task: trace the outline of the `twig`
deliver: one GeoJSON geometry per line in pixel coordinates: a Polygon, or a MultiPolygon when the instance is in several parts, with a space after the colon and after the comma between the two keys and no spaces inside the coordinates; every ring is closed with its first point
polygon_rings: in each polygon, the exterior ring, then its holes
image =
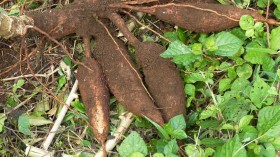
{"type": "MultiPolygon", "coordinates": [[[[14,77],[13,77],[2,79],[4,81],[8,81],[15,80],[21,78],[34,77],[34,75],[30,74],[25,74],[27,75],[22,75],[14,77]]],[[[46,78],[57,72],[59,69],[58,68],[48,73],[42,74],[35,74],[36,77],[45,77],[46,78]]]]}
{"type": "MultiPolygon", "coordinates": [[[[106,152],[108,152],[112,150],[122,138],[124,133],[125,133],[128,128],[133,121],[135,119],[132,116],[134,115],[131,113],[127,113],[124,117],[122,114],[119,118],[121,119],[121,122],[116,131],[112,136],[115,137],[106,141],[106,152]]],[[[103,151],[101,148],[95,155],[95,157],[103,157],[103,151]]]]}

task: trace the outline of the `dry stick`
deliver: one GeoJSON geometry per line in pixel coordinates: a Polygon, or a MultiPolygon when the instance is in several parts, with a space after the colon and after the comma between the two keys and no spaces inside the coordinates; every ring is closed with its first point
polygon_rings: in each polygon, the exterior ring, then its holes
{"type": "MultiPolygon", "coordinates": [[[[27,75],[22,75],[14,77],[13,77],[2,79],[4,81],[8,81],[15,80],[21,78],[33,77],[34,75],[30,74],[25,74],[27,75]]],[[[41,77],[45,77],[46,78],[57,72],[59,69],[60,68],[58,68],[54,70],[49,73],[41,74],[34,74],[36,75],[34,76],[41,77]]]]}
{"type": "Polygon", "coordinates": [[[141,83],[142,86],[145,90],[148,95],[151,99],[153,101],[154,101],[153,97],[151,95],[144,84],[142,79],[138,72],[137,71],[131,64],[124,54],[120,48],[118,44],[115,40],[113,36],[111,34],[107,27],[99,20],[97,18],[98,23],[100,23],[106,31],[107,33],[110,37],[116,46],[119,53],[123,56],[125,60],[134,72],[136,73],[137,77],[141,83]]]}
{"type": "Polygon", "coordinates": [[[90,37],[89,36],[85,36],[84,38],[83,36],[83,40],[85,45],[85,55],[87,58],[91,58],[90,42],[90,37]]]}
{"type": "MultiPolygon", "coordinates": [[[[119,118],[121,119],[121,122],[116,130],[116,131],[112,136],[115,138],[112,138],[106,141],[106,151],[108,152],[112,150],[122,138],[124,133],[125,133],[127,129],[133,121],[134,120],[133,115],[133,114],[129,112],[125,115],[121,115],[119,118]]],[[[99,150],[95,155],[95,157],[102,157],[103,155],[103,150],[99,150]]]]}

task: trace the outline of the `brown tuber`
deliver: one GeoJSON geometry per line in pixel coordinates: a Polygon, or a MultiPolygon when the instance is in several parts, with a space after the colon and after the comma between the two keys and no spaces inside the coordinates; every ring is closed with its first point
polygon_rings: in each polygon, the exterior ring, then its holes
{"type": "Polygon", "coordinates": [[[165,47],[161,45],[155,43],[149,42],[140,42],[128,29],[123,21],[122,21],[120,16],[115,13],[113,13],[108,16],[110,19],[120,30],[123,33],[130,43],[134,45],[136,50],[136,59],[142,68],[145,77],[144,78],[145,82],[147,85],[148,90],[155,101],[161,112],[166,123],[173,117],[177,115],[182,114],[186,117],[185,95],[183,89],[184,89],[184,85],[179,73],[176,68],[176,65],[169,60],[163,58],[159,55],[165,51],[165,47]]]}
{"type": "Polygon", "coordinates": [[[106,152],[105,145],[106,140],[109,132],[109,106],[110,102],[109,89],[108,89],[100,66],[94,59],[90,58],[86,58],[83,62],[87,67],[80,65],[78,68],[76,77],[79,83],[78,85],[81,94],[82,100],[85,106],[86,112],[89,118],[90,123],[95,137],[101,144],[104,151],[102,152],[106,152]]]}
{"type": "Polygon", "coordinates": [[[242,15],[249,15],[253,16],[256,21],[265,21],[264,17],[253,11],[241,9],[237,8],[233,6],[227,6],[219,4],[211,3],[190,3],[184,2],[186,3],[178,3],[180,4],[171,3],[160,5],[156,5],[149,7],[141,7],[129,5],[119,4],[112,4],[111,7],[124,8],[130,9],[130,10],[142,12],[151,14],[164,21],[174,24],[191,31],[200,32],[206,32],[204,33],[219,31],[231,28],[239,25],[239,20],[242,15]]]}
{"type": "Polygon", "coordinates": [[[129,111],[139,116],[143,116],[144,115],[151,119],[160,125],[164,125],[164,122],[161,114],[157,107],[155,106],[153,101],[143,82],[141,77],[135,65],[131,59],[124,45],[124,43],[110,34],[109,30],[107,30],[102,26],[97,28],[97,24],[95,28],[96,33],[94,34],[96,38],[96,42],[94,46],[94,56],[101,65],[107,81],[110,90],[121,104],[129,111]]]}

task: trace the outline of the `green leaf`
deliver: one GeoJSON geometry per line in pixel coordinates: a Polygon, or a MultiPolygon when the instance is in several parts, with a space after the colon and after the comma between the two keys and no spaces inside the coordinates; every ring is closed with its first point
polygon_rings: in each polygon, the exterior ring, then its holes
{"type": "Polygon", "coordinates": [[[4,127],[4,123],[7,118],[7,117],[4,113],[0,113],[0,134],[2,132],[4,127]]]}
{"type": "Polygon", "coordinates": [[[163,135],[164,139],[169,140],[170,138],[167,132],[159,125],[150,119],[148,117],[144,116],[147,120],[153,124],[162,135],[163,135]]]}
{"type": "Polygon", "coordinates": [[[195,86],[192,84],[186,84],[184,88],[185,94],[189,95],[193,97],[195,96],[195,86]]]}
{"type": "Polygon", "coordinates": [[[229,57],[234,56],[237,52],[238,54],[239,49],[242,47],[243,41],[229,32],[222,32],[218,34],[217,33],[217,37],[215,41],[215,45],[218,46],[218,50],[214,52],[216,53],[214,54],[221,56],[225,56],[229,57]]]}
{"type": "Polygon", "coordinates": [[[26,80],[20,79],[19,79],[16,84],[13,85],[13,90],[12,88],[13,93],[15,93],[17,89],[22,87],[24,85],[25,81],[26,80]]]}
{"type": "Polygon", "coordinates": [[[165,156],[161,153],[156,153],[152,156],[155,157],[163,157],[165,156]]]}
{"type": "Polygon", "coordinates": [[[270,42],[271,49],[276,50],[280,49],[280,43],[279,45],[280,41],[280,26],[276,28],[271,31],[270,38],[271,39],[270,42]]]}
{"type": "Polygon", "coordinates": [[[192,47],[193,54],[197,55],[201,55],[202,53],[202,44],[200,43],[194,43],[192,47]]]}
{"type": "Polygon", "coordinates": [[[184,130],[174,130],[170,135],[176,139],[186,139],[187,137],[187,136],[184,130]]]}
{"type": "Polygon", "coordinates": [[[254,20],[252,16],[248,15],[245,15],[241,16],[239,23],[240,27],[244,30],[249,30],[254,28],[254,20]]]}
{"type": "Polygon", "coordinates": [[[224,145],[220,147],[220,150],[215,152],[214,157],[234,157],[232,156],[239,157],[247,157],[246,151],[242,144],[239,140],[239,138],[237,134],[235,137],[227,141],[224,145]]]}
{"type": "Polygon", "coordinates": [[[219,81],[219,92],[221,92],[225,91],[231,87],[231,83],[232,79],[226,78],[219,81]]]}
{"type": "Polygon", "coordinates": [[[225,141],[221,139],[211,138],[203,138],[200,142],[200,144],[205,145],[207,147],[217,147],[222,145],[226,142],[225,141]]]}
{"type": "Polygon", "coordinates": [[[185,130],[186,126],[186,122],[184,117],[181,113],[180,115],[178,115],[170,119],[168,123],[171,125],[174,130],[185,130]]]}
{"type": "Polygon", "coordinates": [[[246,47],[247,52],[260,53],[272,54],[276,54],[279,53],[275,50],[269,49],[269,48],[255,47],[246,47]]]}
{"type": "Polygon", "coordinates": [[[275,8],[274,10],[274,14],[278,20],[279,18],[280,20],[280,8],[275,8]]]}
{"type": "Polygon", "coordinates": [[[242,128],[242,132],[240,133],[239,134],[240,138],[242,142],[248,142],[253,140],[257,138],[258,132],[256,128],[252,126],[246,126],[242,128]]]}
{"type": "Polygon", "coordinates": [[[262,104],[268,105],[272,105],[270,104],[273,103],[273,98],[269,98],[268,95],[269,95],[268,91],[270,90],[270,86],[266,83],[259,77],[257,77],[256,80],[253,85],[253,88],[250,93],[250,98],[256,107],[261,108],[262,106],[262,104]]]}
{"type": "Polygon", "coordinates": [[[166,58],[170,58],[180,55],[188,54],[192,54],[192,50],[187,46],[185,44],[178,40],[177,40],[173,42],[169,45],[169,46],[167,50],[160,55],[161,57],[166,58]]]}
{"type": "Polygon", "coordinates": [[[251,66],[248,64],[242,64],[244,65],[238,66],[236,71],[238,76],[241,78],[243,78],[247,79],[251,77],[253,71],[251,66]]]}
{"type": "Polygon", "coordinates": [[[188,156],[194,157],[198,157],[200,153],[201,155],[202,153],[202,151],[201,153],[198,147],[197,149],[197,146],[193,144],[189,144],[185,147],[185,151],[188,156]]]}
{"type": "Polygon", "coordinates": [[[43,117],[31,115],[28,116],[30,126],[40,126],[48,124],[52,124],[53,122],[50,120],[48,120],[43,117]]]}
{"type": "Polygon", "coordinates": [[[172,42],[177,41],[175,40],[179,40],[178,35],[178,33],[176,32],[166,32],[165,34],[164,32],[164,37],[165,37],[171,41],[172,42]]]}
{"type": "Polygon", "coordinates": [[[25,135],[30,135],[32,134],[30,130],[30,128],[29,119],[27,115],[24,114],[20,116],[18,120],[18,130],[25,135]]]}
{"type": "Polygon", "coordinates": [[[217,106],[212,105],[208,107],[207,108],[207,109],[202,111],[200,115],[200,119],[199,117],[200,120],[206,119],[210,117],[216,117],[217,114],[219,110],[217,106]]]}
{"type": "Polygon", "coordinates": [[[257,128],[261,137],[260,140],[264,142],[267,141],[269,142],[270,138],[274,138],[280,135],[280,106],[267,106],[260,110],[259,114],[258,115],[258,119],[257,128]]]}
{"type": "Polygon", "coordinates": [[[130,157],[145,157],[145,155],[139,152],[135,152],[131,154],[130,157]]]}
{"type": "Polygon", "coordinates": [[[178,144],[177,146],[177,142],[174,138],[173,140],[169,141],[165,147],[164,148],[164,154],[170,154],[168,153],[176,154],[177,154],[177,153],[179,149],[178,144]]]}
{"type": "Polygon", "coordinates": [[[194,83],[198,81],[200,81],[205,82],[206,80],[202,74],[197,72],[193,73],[192,72],[189,76],[188,74],[185,78],[185,81],[188,83],[194,83]]]}
{"type": "Polygon", "coordinates": [[[242,128],[249,125],[251,120],[253,119],[253,116],[251,115],[247,115],[245,116],[240,119],[239,126],[238,125],[239,129],[243,129],[242,128]]]}
{"type": "Polygon", "coordinates": [[[193,54],[191,49],[183,43],[181,41],[177,40],[173,42],[172,42],[169,46],[167,50],[160,55],[161,57],[166,58],[173,58],[173,62],[175,62],[177,64],[181,64],[186,65],[190,63],[195,61],[197,57],[197,56],[193,54]]]}
{"type": "Polygon", "coordinates": [[[138,152],[138,153],[142,153],[145,157],[148,153],[147,147],[144,141],[137,132],[133,131],[134,132],[131,132],[129,136],[127,136],[123,142],[121,144],[119,148],[119,150],[120,156],[125,157],[131,157],[132,154],[138,152]]]}

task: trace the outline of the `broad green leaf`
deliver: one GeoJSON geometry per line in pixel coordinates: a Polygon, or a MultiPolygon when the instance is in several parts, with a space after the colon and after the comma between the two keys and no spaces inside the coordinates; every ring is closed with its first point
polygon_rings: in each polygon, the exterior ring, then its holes
{"type": "Polygon", "coordinates": [[[224,71],[233,66],[232,65],[232,64],[228,62],[222,62],[219,67],[219,70],[224,71]]]}
{"type": "Polygon", "coordinates": [[[178,144],[177,146],[177,142],[174,138],[173,140],[169,141],[165,147],[164,148],[164,154],[172,153],[173,154],[177,154],[177,153],[179,149],[178,144]]]}
{"type": "Polygon", "coordinates": [[[235,67],[231,67],[229,68],[228,69],[228,76],[231,80],[232,79],[236,78],[237,74],[234,68],[235,67]]]}
{"type": "Polygon", "coordinates": [[[120,156],[125,157],[131,157],[132,154],[138,152],[138,153],[142,153],[145,157],[148,153],[147,147],[144,141],[137,132],[133,131],[130,135],[125,138],[125,139],[121,144],[119,148],[119,150],[120,156]]]}
{"type": "Polygon", "coordinates": [[[185,94],[189,95],[194,97],[195,95],[195,86],[192,84],[186,84],[184,88],[185,94]]]}
{"type": "Polygon", "coordinates": [[[244,57],[245,60],[253,64],[263,64],[265,59],[270,58],[268,54],[262,51],[249,51],[251,50],[247,51],[247,53],[244,57]]]}
{"type": "Polygon", "coordinates": [[[158,153],[164,153],[164,147],[167,145],[168,141],[164,139],[160,139],[156,141],[156,148],[158,153]]]}
{"type": "Polygon", "coordinates": [[[239,129],[243,129],[242,128],[249,125],[251,120],[253,119],[253,116],[251,115],[247,115],[243,117],[240,119],[239,126],[238,124],[239,129]]]}
{"type": "Polygon", "coordinates": [[[234,126],[230,124],[225,124],[219,129],[224,130],[235,130],[234,126]]]}
{"type": "Polygon", "coordinates": [[[211,128],[215,128],[219,126],[221,123],[220,121],[214,120],[207,120],[203,121],[200,121],[199,126],[201,126],[202,129],[208,128],[207,129],[211,128]]]}
{"type": "Polygon", "coordinates": [[[246,87],[250,86],[250,82],[246,79],[242,78],[237,78],[232,84],[231,88],[233,92],[234,91],[237,92],[241,92],[245,90],[246,88],[246,87]]]}
{"type": "Polygon", "coordinates": [[[239,77],[247,79],[251,77],[253,71],[251,66],[248,64],[244,64],[242,65],[237,67],[237,71],[236,69],[237,74],[239,77]]]}
{"type": "Polygon", "coordinates": [[[25,135],[30,135],[32,134],[30,130],[30,127],[29,120],[28,116],[23,114],[23,115],[20,116],[18,120],[18,130],[25,135]]]}
{"type": "Polygon", "coordinates": [[[178,33],[176,32],[166,32],[165,34],[164,32],[164,37],[165,37],[171,41],[172,42],[177,41],[175,40],[179,40],[178,35],[178,33]]]}
{"type": "Polygon", "coordinates": [[[260,53],[272,54],[276,54],[279,53],[275,50],[269,49],[269,48],[255,47],[246,47],[247,52],[260,53]]]}
{"type": "Polygon", "coordinates": [[[280,49],[280,43],[279,45],[280,41],[280,26],[276,28],[271,31],[270,38],[271,39],[270,42],[271,49],[276,50],[280,49]]]}
{"type": "Polygon", "coordinates": [[[145,157],[145,155],[139,152],[135,152],[131,154],[130,157],[145,157]]]}
{"type": "Polygon", "coordinates": [[[174,130],[170,135],[176,139],[182,139],[180,140],[185,139],[187,138],[187,135],[184,130],[174,130]]]}
{"type": "Polygon", "coordinates": [[[254,29],[250,29],[246,31],[245,34],[247,37],[254,37],[255,32],[254,29]]]}
{"type": "Polygon", "coordinates": [[[186,127],[186,122],[184,117],[181,113],[180,115],[178,115],[174,117],[169,120],[169,124],[171,125],[174,130],[184,130],[186,127]]]}
{"type": "Polygon", "coordinates": [[[163,157],[165,156],[161,153],[156,153],[152,155],[154,156],[152,157],[163,157]]]}
{"type": "Polygon", "coordinates": [[[203,110],[200,115],[200,119],[199,117],[200,120],[206,119],[210,117],[216,117],[218,112],[219,112],[219,110],[217,106],[213,105],[210,106],[206,108],[208,109],[203,110]]]}
{"type": "Polygon", "coordinates": [[[200,142],[200,144],[205,145],[207,147],[217,147],[222,145],[226,142],[224,140],[216,138],[203,138],[200,142]]]}
{"type": "Polygon", "coordinates": [[[268,90],[269,92],[270,86],[266,83],[259,77],[257,77],[256,80],[253,85],[253,88],[250,93],[250,98],[256,107],[261,108],[263,104],[267,105],[271,105],[272,101],[273,102],[272,98],[268,97],[269,95],[268,90]]]}
{"type": "Polygon", "coordinates": [[[197,157],[202,156],[200,155],[204,152],[200,152],[200,149],[197,147],[200,147],[193,144],[189,144],[185,147],[185,151],[188,156],[197,157]]]}
{"type": "Polygon", "coordinates": [[[4,127],[4,123],[7,118],[7,117],[4,113],[0,113],[0,134],[2,132],[4,127]]]}
{"type": "Polygon", "coordinates": [[[235,157],[233,156],[238,157],[247,157],[246,151],[242,144],[239,140],[239,138],[237,134],[235,137],[227,141],[226,142],[223,146],[220,147],[220,150],[215,152],[214,157],[235,157]]]}
{"type": "Polygon", "coordinates": [[[280,149],[280,136],[277,137],[271,142],[276,150],[279,151],[280,149]]]}
{"type": "Polygon", "coordinates": [[[197,55],[201,55],[202,53],[202,44],[200,43],[194,43],[192,48],[193,54],[197,55]]]}
{"type": "Polygon", "coordinates": [[[212,51],[210,52],[217,51],[218,50],[218,46],[215,45],[215,37],[213,36],[211,36],[207,38],[205,44],[205,48],[206,46],[207,50],[212,51]]]}
{"type": "Polygon", "coordinates": [[[161,57],[166,58],[171,58],[179,55],[192,54],[192,50],[187,46],[185,44],[178,40],[177,40],[173,42],[169,45],[169,46],[167,50],[160,55],[161,57]]]}
{"type": "Polygon", "coordinates": [[[215,45],[218,46],[218,50],[214,52],[216,53],[214,54],[221,56],[225,56],[229,57],[234,56],[237,52],[238,54],[239,49],[242,47],[243,41],[239,39],[239,38],[228,32],[222,32],[218,34],[217,35],[215,42],[215,45]]]}
{"type": "Polygon", "coordinates": [[[50,120],[48,120],[43,117],[42,117],[31,115],[28,116],[30,126],[40,126],[48,124],[52,124],[53,122],[50,120]]]}
{"type": "Polygon", "coordinates": [[[240,27],[244,30],[249,30],[254,28],[254,20],[252,16],[248,15],[245,15],[241,16],[239,23],[240,27]]]}
{"type": "Polygon", "coordinates": [[[271,143],[264,143],[264,145],[263,143],[264,147],[261,147],[261,151],[260,151],[262,156],[267,157],[273,157],[277,156],[276,153],[276,151],[274,147],[271,143]]]}
{"type": "Polygon", "coordinates": [[[230,88],[231,86],[231,82],[232,80],[228,78],[226,78],[219,81],[219,92],[223,92],[230,88]]]}
{"type": "Polygon", "coordinates": [[[191,74],[186,76],[185,79],[186,82],[189,83],[194,83],[198,81],[200,81],[205,82],[206,80],[202,74],[197,72],[195,73],[191,73],[191,74]]]}
{"type": "Polygon", "coordinates": [[[241,132],[239,133],[240,139],[242,142],[248,142],[257,138],[258,132],[256,128],[252,126],[246,126],[244,127],[243,127],[241,132]]]}
{"type": "Polygon", "coordinates": [[[278,20],[279,18],[280,20],[280,8],[275,8],[274,10],[274,14],[278,20]]]}
{"type": "Polygon", "coordinates": [[[261,109],[258,114],[258,119],[257,128],[261,137],[260,140],[264,142],[270,140],[270,138],[274,138],[279,136],[280,134],[280,106],[268,106],[261,109]]]}

